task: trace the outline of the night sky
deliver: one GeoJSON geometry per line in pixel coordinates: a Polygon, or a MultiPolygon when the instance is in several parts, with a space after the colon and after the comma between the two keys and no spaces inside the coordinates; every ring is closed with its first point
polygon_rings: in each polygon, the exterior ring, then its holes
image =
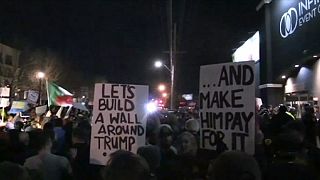
{"type": "MultiPolygon", "coordinates": [[[[167,0],[129,0],[51,1],[47,0],[33,1],[7,0],[9,1],[1,1],[0,12],[0,41],[23,50],[27,45],[36,48],[48,48],[62,56],[70,71],[78,71],[81,77],[68,77],[70,83],[74,79],[78,80],[76,85],[87,85],[96,80],[104,79],[109,82],[137,84],[148,84],[151,90],[155,89],[157,83],[170,81],[170,76],[165,69],[161,70],[154,69],[153,64],[155,59],[160,58],[169,64],[169,55],[163,52],[169,49],[167,14],[167,0]]],[[[177,55],[177,93],[197,93],[198,89],[199,67],[203,65],[230,61],[233,48],[240,46],[239,42],[245,40],[250,36],[249,32],[256,31],[259,24],[257,13],[255,9],[260,0],[174,0],[173,7],[173,21],[177,23],[177,49],[186,53],[177,55]]]]}

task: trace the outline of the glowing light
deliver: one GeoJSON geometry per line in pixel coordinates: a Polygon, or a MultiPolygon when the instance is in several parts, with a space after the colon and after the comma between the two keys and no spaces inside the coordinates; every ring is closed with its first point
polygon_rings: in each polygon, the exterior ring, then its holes
{"type": "Polygon", "coordinates": [[[281,76],[282,79],[286,79],[286,76],[284,75],[281,76]]]}
{"type": "Polygon", "coordinates": [[[162,93],[162,97],[165,98],[169,95],[166,93],[162,93]]]}
{"type": "Polygon", "coordinates": [[[157,69],[158,68],[162,67],[162,65],[163,65],[161,61],[156,61],[154,65],[157,69]]]}
{"type": "Polygon", "coordinates": [[[300,67],[300,65],[294,65],[295,69],[296,68],[300,67]]]}
{"type": "Polygon", "coordinates": [[[316,58],[319,56],[315,55],[312,57],[316,58]]]}
{"type": "Polygon", "coordinates": [[[158,87],[158,89],[161,93],[162,92],[166,89],[166,86],[162,84],[161,83],[158,87]]]}
{"type": "Polygon", "coordinates": [[[152,113],[156,111],[157,109],[157,107],[156,103],[152,102],[149,102],[148,105],[147,103],[145,107],[148,113],[152,113]]]}
{"type": "Polygon", "coordinates": [[[37,72],[37,76],[36,74],[37,78],[41,79],[45,77],[45,73],[43,72],[37,72]]]}

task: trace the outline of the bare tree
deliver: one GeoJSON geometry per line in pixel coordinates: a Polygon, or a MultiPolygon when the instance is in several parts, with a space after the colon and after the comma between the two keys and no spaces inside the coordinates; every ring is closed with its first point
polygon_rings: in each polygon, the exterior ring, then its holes
{"type": "Polygon", "coordinates": [[[34,50],[36,51],[27,52],[23,52],[25,53],[23,58],[21,59],[20,63],[21,67],[17,73],[15,78],[13,78],[17,80],[16,85],[25,90],[30,89],[38,89],[39,85],[39,83],[38,85],[39,79],[37,79],[37,72],[41,71],[45,73],[45,78],[51,81],[58,81],[61,77],[63,71],[64,65],[60,62],[62,61],[60,57],[56,54],[49,50],[34,50]]]}

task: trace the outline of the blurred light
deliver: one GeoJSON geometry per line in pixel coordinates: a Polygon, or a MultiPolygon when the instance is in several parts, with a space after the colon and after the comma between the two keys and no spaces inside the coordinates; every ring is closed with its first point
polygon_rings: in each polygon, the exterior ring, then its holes
{"type": "Polygon", "coordinates": [[[169,95],[166,93],[162,93],[162,97],[165,98],[169,95]]]}
{"type": "Polygon", "coordinates": [[[318,97],[313,97],[313,101],[318,101],[318,97]]]}
{"type": "Polygon", "coordinates": [[[85,105],[85,102],[81,102],[82,105],[85,105]]]}
{"type": "Polygon", "coordinates": [[[156,111],[157,110],[157,106],[156,103],[152,102],[148,102],[150,103],[146,104],[146,106],[145,106],[148,113],[152,113],[156,111]]]}
{"type": "Polygon", "coordinates": [[[82,96],[82,99],[86,98],[86,96],[82,96]]]}
{"type": "Polygon", "coordinates": [[[319,56],[315,55],[312,57],[316,58],[319,56]]]}
{"type": "Polygon", "coordinates": [[[41,79],[45,77],[45,73],[43,72],[37,72],[37,75],[36,75],[38,79],[41,79]]]}
{"type": "Polygon", "coordinates": [[[158,87],[158,89],[161,93],[162,92],[166,89],[166,86],[162,84],[161,83],[158,87]]]}
{"type": "Polygon", "coordinates": [[[154,65],[156,68],[159,68],[163,65],[161,61],[156,61],[154,65]]]}
{"type": "Polygon", "coordinates": [[[297,68],[301,65],[294,65],[295,68],[297,68]]]}
{"type": "Polygon", "coordinates": [[[281,78],[284,79],[287,77],[284,75],[282,75],[281,78]]]}
{"type": "Polygon", "coordinates": [[[193,94],[183,94],[182,97],[186,100],[191,101],[189,100],[193,100],[193,94]]]}

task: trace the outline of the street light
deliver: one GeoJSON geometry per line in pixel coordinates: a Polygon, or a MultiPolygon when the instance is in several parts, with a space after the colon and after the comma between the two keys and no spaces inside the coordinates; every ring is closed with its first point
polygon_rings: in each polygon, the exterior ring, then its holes
{"type": "Polygon", "coordinates": [[[161,93],[162,92],[166,89],[166,86],[162,84],[161,83],[158,87],[158,89],[161,93]]]}
{"type": "Polygon", "coordinates": [[[162,93],[162,97],[165,98],[166,98],[168,94],[166,93],[162,93]]]}
{"type": "Polygon", "coordinates": [[[39,79],[39,91],[38,104],[41,105],[41,92],[42,88],[41,90],[42,86],[42,79],[46,78],[45,77],[45,73],[40,71],[36,74],[37,79],[39,79]]]}
{"type": "Polygon", "coordinates": [[[169,67],[162,63],[162,61],[155,61],[154,66],[157,68],[159,68],[163,66],[164,67],[170,72],[171,78],[170,97],[170,108],[173,109],[174,109],[174,94],[173,96],[174,90],[174,68],[175,67],[171,66],[171,70],[169,67]]]}
{"type": "Polygon", "coordinates": [[[172,72],[172,71],[169,67],[162,63],[162,61],[155,61],[154,66],[157,68],[161,68],[162,66],[166,68],[171,74],[172,72]]]}
{"type": "Polygon", "coordinates": [[[37,72],[37,78],[39,79],[43,79],[45,77],[45,73],[43,72],[37,72]]]}
{"type": "Polygon", "coordinates": [[[163,65],[161,61],[155,61],[154,66],[157,68],[163,67],[161,66],[163,65]]]}

